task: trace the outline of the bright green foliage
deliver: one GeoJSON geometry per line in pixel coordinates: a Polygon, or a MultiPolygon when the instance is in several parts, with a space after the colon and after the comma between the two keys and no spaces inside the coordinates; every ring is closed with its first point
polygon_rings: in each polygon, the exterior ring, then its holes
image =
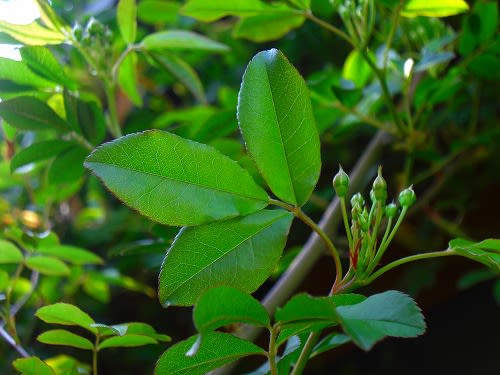
{"type": "Polygon", "coordinates": [[[127,96],[134,104],[138,106],[142,106],[142,97],[138,89],[137,82],[137,54],[132,50],[123,61],[120,66],[118,74],[118,81],[121,88],[127,96]]]}
{"type": "Polygon", "coordinates": [[[21,262],[23,259],[23,255],[21,251],[12,243],[5,240],[0,239],[0,264],[17,263],[21,262]]]}
{"type": "Polygon", "coordinates": [[[370,350],[376,342],[387,336],[398,337],[415,337],[424,333],[426,326],[420,310],[414,301],[409,297],[401,292],[393,291],[389,291],[371,296],[362,302],[348,306],[339,306],[336,310],[342,326],[347,334],[352,337],[353,341],[360,347],[365,350],[370,350]]]}
{"type": "Polygon", "coordinates": [[[158,344],[158,341],[154,338],[142,335],[132,334],[127,334],[123,336],[115,336],[107,339],[102,342],[99,346],[99,350],[107,348],[122,347],[134,347],[141,346],[149,344],[158,344]]]}
{"type": "Polygon", "coordinates": [[[16,153],[12,159],[10,165],[11,171],[14,171],[19,168],[31,163],[45,160],[54,156],[76,145],[74,143],[55,139],[35,143],[30,146],[23,149],[16,153]]]}
{"type": "Polygon", "coordinates": [[[69,346],[81,349],[88,350],[93,350],[93,344],[87,339],[66,330],[60,329],[57,329],[44,332],[37,337],[37,341],[47,344],[54,345],[58,345],[69,346]]]}
{"type": "Polygon", "coordinates": [[[58,276],[67,275],[70,273],[69,267],[63,262],[57,258],[49,256],[44,256],[34,255],[26,258],[25,263],[27,267],[33,270],[40,272],[41,274],[58,276]]]}
{"type": "Polygon", "coordinates": [[[275,49],[257,53],[248,65],[242,81],[238,102],[238,121],[249,152],[255,161],[262,175],[275,195],[286,202],[296,205],[303,205],[309,198],[317,182],[321,167],[319,139],[315,124],[308,92],[304,80],[283,54],[275,49]]]}
{"type": "Polygon", "coordinates": [[[90,368],[88,365],[84,364],[69,356],[65,355],[57,355],[57,356],[46,359],[43,361],[47,364],[53,369],[56,375],[90,375],[90,368]]]}
{"type": "Polygon", "coordinates": [[[229,47],[221,43],[212,40],[202,35],[190,31],[178,30],[169,30],[150,34],[142,40],[142,44],[146,50],[150,51],[155,50],[171,49],[172,50],[204,50],[214,52],[225,52],[229,50],[229,47]]]}
{"type": "Polygon", "coordinates": [[[454,15],[465,12],[470,8],[464,0],[436,0],[432,1],[424,0],[409,0],[404,2],[404,6],[401,12],[402,15],[408,17],[424,16],[431,17],[445,17],[454,15]]]}
{"type": "Polygon", "coordinates": [[[161,131],[150,131],[129,135],[103,145],[98,148],[86,159],[85,166],[101,178],[108,188],[127,204],[152,220],[169,225],[195,225],[254,212],[265,207],[268,199],[265,191],[254,183],[249,174],[234,162],[211,147],[201,144],[161,131]]]}
{"type": "Polygon", "coordinates": [[[68,87],[75,87],[71,80],[67,77],[58,60],[57,59],[48,48],[39,46],[31,46],[29,47],[24,47],[20,49],[20,53],[24,62],[25,62],[32,71],[49,80],[68,87]]]}
{"type": "Polygon", "coordinates": [[[48,29],[35,22],[28,25],[21,25],[11,24],[0,20],[0,31],[5,33],[22,43],[31,46],[41,46],[55,44],[60,44],[66,40],[66,36],[60,32],[48,29]]]}
{"type": "Polygon", "coordinates": [[[177,20],[178,16],[179,10],[180,5],[175,2],[166,1],[162,0],[141,0],[137,6],[137,13],[138,19],[145,23],[149,24],[168,23],[173,23],[177,20]]]}
{"type": "MultiPolygon", "coordinates": [[[[9,274],[5,271],[0,269],[0,292],[4,291],[8,285],[9,283],[9,274]]],[[[1,249],[0,251],[1,253],[1,249]]]]}
{"type": "Polygon", "coordinates": [[[289,228],[293,217],[290,213],[282,210],[264,210],[251,215],[226,221],[217,222],[203,226],[182,228],[166,255],[159,277],[159,298],[161,303],[166,306],[173,305],[193,305],[207,288],[224,285],[235,287],[249,293],[254,291],[269,277],[278,261],[284,247],[289,228]]]}
{"type": "Polygon", "coordinates": [[[5,80],[11,81],[20,85],[25,85],[29,87],[45,88],[54,87],[56,84],[34,73],[28,67],[24,62],[20,61],[15,61],[4,57],[0,57],[0,79],[5,80]]]}
{"type": "Polygon", "coordinates": [[[121,34],[124,41],[128,44],[135,42],[137,31],[137,24],[136,19],[137,13],[137,9],[135,0],[119,0],[117,7],[117,20],[119,29],[121,34]]]}
{"type": "Polygon", "coordinates": [[[236,16],[251,16],[263,12],[266,8],[266,4],[260,0],[234,0],[230,1],[222,0],[213,0],[209,1],[205,0],[189,0],[181,10],[184,15],[190,16],[203,21],[213,21],[222,17],[231,15],[236,16]]]}
{"type": "Polygon", "coordinates": [[[275,315],[275,320],[281,324],[282,326],[299,322],[314,321],[322,321],[327,322],[334,326],[338,321],[335,311],[335,305],[333,301],[330,297],[313,297],[307,294],[299,294],[290,299],[283,308],[278,309],[275,315]]]}
{"type": "Polygon", "coordinates": [[[202,375],[212,370],[246,356],[259,354],[260,355],[265,355],[265,351],[256,345],[228,334],[216,332],[210,332],[204,338],[204,342],[197,353],[193,356],[185,356],[198,337],[194,336],[171,347],[161,356],[156,365],[155,371],[155,375],[168,375],[172,374],[181,375],[202,375]]]}
{"type": "Polygon", "coordinates": [[[237,289],[228,287],[218,287],[210,289],[200,297],[193,311],[193,320],[196,328],[202,335],[208,332],[233,323],[242,323],[255,325],[264,327],[269,326],[270,322],[268,314],[264,307],[254,298],[243,292],[237,289]]]}
{"type": "Polygon", "coordinates": [[[491,268],[496,272],[500,272],[500,239],[487,239],[476,243],[463,239],[457,238],[449,242],[449,248],[453,250],[458,254],[482,263],[491,268]]]}
{"type": "Polygon", "coordinates": [[[13,362],[13,366],[24,375],[55,375],[55,374],[51,367],[46,364],[41,360],[37,357],[29,357],[27,358],[18,358],[13,362]]]}
{"type": "Polygon", "coordinates": [[[54,256],[65,261],[76,265],[93,264],[103,264],[103,259],[100,257],[89,251],[75,246],[65,245],[44,245],[37,249],[37,253],[54,256]]]}
{"type": "Polygon", "coordinates": [[[88,150],[80,146],[76,146],[57,155],[50,167],[48,171],[48,178],[50,183],[55,184],[61,184],[75,182],[84,175],[85,170],[83,164],[84,159],[88,154],[88,150]]]}
{"type": "Polygon", "coordinates": [[[35,315],[42,320],[49,323],[73,326],[75,325],[84,328],[93,333],[97,333],[97,329],[91,325],[96,324],[90,316],[75,306],[67,303],[56,303],[56,304],[45,306],[37,310],[35,315]]]}

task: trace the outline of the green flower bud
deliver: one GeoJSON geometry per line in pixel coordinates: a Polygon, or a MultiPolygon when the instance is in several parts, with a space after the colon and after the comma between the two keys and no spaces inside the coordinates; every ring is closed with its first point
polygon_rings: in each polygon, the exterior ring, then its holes
{"type": "Polygon", "coordinates": [[[409,207],[414,204],[416,200],[416,196],[414,190],[413,192],[412,185],[411,186],[402,191],[399,195],[399,203],[400,203],[402,207],[409,207]]]}
{"type": "Polygon", "coordinates": [[[358,217],[359,226],[363,232],[367,232],[369,228],[368,215],[368,211],[367,213],[366,208],[358,217]]]}
{"type": "Polygon", "coordinates": [[[357,205],[356,203],[351,210],[351,214],[352,218],[353,221],[357,221],[359,216],[361,213],[361,208],[358,203],[357,205]]]}
{"type": "Polygon", "coordinates": [[[83,36],[83,30],[82,26],[78,23],[75,23],[72,30],[74,36],[76,40],[81,41],[83,36]]]}
{"type": "Polygon", "coordinates": [[[352,207],[359,206],[360,208],[364,206],[365,202],[361,194],[359,192],[352,196],[351,201],[351,205],[352,207]]]}
{"type": "Polygon", "coordinates": [[[397,204],[391,203],[385,207],[385,216],[389,218],[392,218],[396,216],[398,209],[396,205],[397,204]]]}
{"type": "Polygon", "coordinates": [[[341,166],[339,166],[339,170],[333,179],[333,186],[337,195],[341,198],[345,197],[348,191],[349,187],[349,177],[344,171],[341,166]]]}
{"type": "Polygon", "coordinates": [[[387,197],[387,184],[385,180],[382,176],[382,169],[383,168],[379,167],[377,176],[373,183],[372,189],[373,189],[375,200],[385,202],[385,201],[387,197]]]}

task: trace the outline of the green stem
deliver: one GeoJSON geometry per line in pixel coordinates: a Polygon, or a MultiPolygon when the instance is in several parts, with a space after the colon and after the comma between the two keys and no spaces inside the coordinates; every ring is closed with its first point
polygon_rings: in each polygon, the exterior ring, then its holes
{"type": "Polygon", "coordinates": [[[118,138],[122,136],[122,133],[118,119],[117,109],[116,104],[116,86],[109,82],[105,82],[105,88],[106,96],[108,107],[108,128],[113,137],[118,138]]]}
{"type": "Polygon", "coordinates": [[[71,132],[70,135],[70,137],[82,146],[88,150],[92,151],[94,148],[95,147],[91,144],[83,137],[77,133],[75,132],[71,132]]]}
{"type": "Polygon", "coordinates": [[[354,245],[352,235],[348,221],[348,217],[346,208],[345,199],[344,197],[340,197],[340,201],[342,214],[344,224],[347,237],[348,238],[349,250],[352,251],[354,245]]]}
{"type": "Polygon", "coordinates": [[[115,62],[111,70],[111,76],[113,84],[116,84],[118,77],[118,72],[121,65],[127,56],[132,52],[141,48],[141,44],[131,44],[127,46],[127,47],[120,55],[115,62]]]}
{"type": "Polygon", "coordinates": [[[354,48],[356,48],[356,46],[354,42],[349,35],[344,32],[338,28],[328,23],[317,17],[310,12],[304,12],[303,15],[308,19],[315,23],[326,30],[327,30],[335,34],[347,42],[354,48]]]}
{"type": "Polygon", "coordinates": [[[401,3],[394,9],[393,18],[391,23],[391,27],[387,38],[385,47],[383,55],[383,69],[385,70],[387,66],[388,57],[389,53],[395,33],[396,30],[399,24],[400,11],[404,3],[400,2],[401,3]]]}
{"type": "Polygon", "coordinates": [[[271,375],[277,375],[279,374],[278,369],[276,363],[276,359],[277,349],[276,345],[277,331],[278,330],[273,327],[269,327],[270,336],[269,343],[269,354],[268,359],[270,367],[271,375]]]}
{"type": "Polygon", "coordinates": [[[99,349],[98,349],[100,341],[100,337],[98,332],[96,335],[96,338],[93,350],[92,366],[93,370],[92,375],[98,375],[98,365],[97,367],[98,359],[98,353],[99,349]]]}
{"type": "Polygon", "coordinates": [[[316,331],[318,332],[313,332],[309,335],[307,340],[293,369],[290,375],[298,375],[302,374],[305,368],[311,354],[313,350],[321,335],[321,331],[316,331]]]}
{"type": "Polygon", "coordinates": [[[399,259],[393,262],[392,262],[381,268],[376,272],[372,274],[369,278],[362,281],[359,285],[367,285],[371,283],[376,279],[381,276],[385,273],[394,268],[407,263],[419,260],[429,259],[434,258],[447,256],[458,255],[454,249],[448,249],[443,251],[423,253],[414,255],[399,259]]]}

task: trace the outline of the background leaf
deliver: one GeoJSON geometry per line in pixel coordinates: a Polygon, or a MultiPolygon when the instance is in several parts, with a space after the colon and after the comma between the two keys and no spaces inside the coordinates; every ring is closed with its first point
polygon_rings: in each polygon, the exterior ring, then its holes
{"type": "Polygon", "coordinates": [[[37,46],[26,47],[26,46],[20,49],[20,53],[24,62],[36,73],[51,81],[68,87],[75,88],[75,84],[66,76],[64,69],[61,69],[61,64],[48,48],[37,46]]]}
{"type": "Polygon", "coordinates": [[[74,143],[56,139],[52,140],[42,141],[33,144],[17,152],[11,160],[10,167],[12,172],[19,168],[31,163],[45,160],[49,158],[53,157],[75,145],[75,143],[74,143]]]}
{"type": "Polygon", "coordinates": [[[88,150],[80,146],[76,146],[61,153],[57,156],[51,164],[48,171],[48,179],[50,184],[66,184],[74,182],[81,178],[85,173],[85,169],[83,164],[86,156],[88,155],[88,150]]]}
{"type": "Polygon", "coordinates": [[[137,71],[137,54],[132,51],[126,57],[121,64],[119,68],[118,77],[118,82],[120,87],[130,100],[137,106],[142,106],[142,97],[140,93],[138,88],[137,71]]]}
{"type": "Polygon", "coordinates": [[[212,40],[202,35],[190,31],[180,30],[167,30],[149,34],[141,41],[144,47],[147,51],[167,49],[180,50],[204,50],[214,52],[225,52],[229,50],[229,47],[221,43],[212,40]]]}
{"type": "Polygon", "coordinates": [[[189,0],[180,11],[184,14],[202,21],[213,21],[220,18],[231,15],[236,16],[250,16],[264,11],[265,5],[261,0],[233,0],[229,1],[223,0],[213,0],[209,1],[205,0],[189,0]]]}
{"type": "Polygon", "coordinates": [[[482,263],[489,267],[495,271],[500,273],[500,239],[488,239],[475,243],[474,242],[458,238],[450,241],[449,248],[454,250],[457,254],[482,263]]]}
{"type": "Polygon", "coordinates": [[[445,17],[454,15],[465,12],[470,8],[464,0],[438,0],[434,1],[422,0],[407,0],[404,4],[401,14],[407,17],[425,16],[430,17],[445,17]]]}
{"type": "Polygon", "coordinates": [[[87,314],[77,307],[73,305],[65,303],[57,303],[51,305],[45,306],[37,310],[35,315],[42,320],[48,323],[67,325],[76,325],[84,328],[95,334],[97,333],[97,329],[91,326],[96,322],[87,314]]]}
{"type": "Polygon", "coordinates": [[[85,165],[101,178],[108,188],[127,204],[152,220],[169,225],[195,225],[254,212],[266,206],[268,198],[264,190],[255,184],[248,173],[230,159],[208,146],[191,141],[163,131],[147,131],[126,136],[98,147],[86,160],[85,165]]]}
{"type": "Polygon", "coordinates": [[[93,264],[104,264],[103,259],[90,251],[75,246],[67,245],[44,245],[37,249],[37,253],[53,256],[68,262],[76,265],[93,264]]]}
{"type": "Polygon", "coordinates": [[[23,259],[23,255],[21,251],[12,243],[8,241],[0,239],[0,264],[17,263],[21,262],[23,259]]]}
{"type": "Polygon", "coordinates": [[[159,298],[161,303],[165,305],[189,305],[194,304],[206,289],[220,285],[232,286],[248,293],[255,291],[271,274],[282,252],[293,216],[284,210],[264,210],[251,215],[222,222],[217,222],[203,226],[183,228],[168,251],[162,266],[159,278],[159,298]],[[182,269],[178,264],[183,264],[182,269]]]}
{"type": "Polygon", "coordinates": [[[150,344],[158,344],[158,341],[154,338],[142,335],[132,334],[127,334],[123,336],[114,336],[107,339],[102,342],[99,346],[99,350],[107,348],[120,347],[135,347],[142,346],[150,344]]]}
{"type": "Polygon", "coordinates": [[[136,1],[134,0],[120,0],[117,5],[117,21],[119,29],[123,39],[127,44],[134,43],[136,38],[137,29],[137,25],[136,18],[137,14],[136,1]]]}
{"type": "Polygon", "coordinates": [[[24,62],[20,61],[15,61],[4,57],[0,57],[0,79],[14,82],[20,85],[25,85],[30,87],[45,88],[50,88],[56,86],[56,83],[50,81],[34,73],[28,67],[24,62]]]}
{"type": "Polygon", "coordinates": [[[37,357],[29,357],[27,358],[18,358],[13,362],[13,366],[24,375],[55,375],[55,374],[51,367],[46,364],[40,359],[37,357]]]}
{"type": "Polygon", "coordinates": [[[44,332],[37,337],[37,340],[42,343],[54,345],[58,345],[69,346],[81,349],[88,350],[93,350],[94,346],[93,346],[92,342],[85,338],[63,329],[57,329],[44,332]]]}
{"type": "Polygon", "coordinates": [[[258,53],[250,62],[244,74],[238,100],[238,121],[249,152],[255,161],[259,170],[275,195],[286,202],[296,205],[302,205],[308,200],[318,180],[321,167],[319,137],[316,129],[308,91],[303,79],[282,53],[275,49],[258,53]]]}
{"type": "Polygon", "coordinates": [[[65,263],[58,259],[53,257],[45,256],[35,256],[37,255],[28,257],[25,261],[27,267],[33,270],[40,272],[41,274],[58,276],[69,275],[70,271],[69,267],[65,263]]]}
{"type": "Polygon", "coordinates": [[[41,46],[46,45],[61,44],[66,40],[66,36],[58,31],[55,31],[42,26],[37,21],[27,25],[10,24],[10,23],[4,21],[0,21],[0,31],[6,33],[23,44],[30,45],[36,45],[41,46]]]}

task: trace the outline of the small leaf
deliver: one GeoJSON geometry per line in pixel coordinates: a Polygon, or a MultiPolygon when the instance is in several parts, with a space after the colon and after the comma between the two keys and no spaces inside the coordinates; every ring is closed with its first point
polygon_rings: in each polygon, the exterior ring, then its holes
{"type": "Polygon", "coordinates": [[[132,322],[127,324],[127,334],[134,334],[147,336],[155,339],[159,341],[171,341],[170,337],[166,335],[155,332],[157,331],[153,327],[148,324],[140,322],[132,322]]]}
{"type": "Polygon", "coordinates": [[[57,355],[57,356],[46,359],[45,362],[47,364],[51,367],[57,375],[90,375],[90,366],[87,365],[78,361],[72,357],[65,355],[57,355]]]}
{"type": "Polygon", "coordinates": [[[238,121],[249,152],[254,159],[259,170],[274,194],[284,201],[296,205],[303,205],[309,198],[318,180],[321,166],[319,138],[313,115],[308,91],[303,79],[282,53],[275,49],[257,53],[248,65],[243,78],[238,100],[238,121]]]}
{"type": "Polygon", "coordinates": [[[167,30],[149,34],[141,41],[146,50],[150,51],[167,49],[180,50],[203,50],[215,52],[225,52],[229,51],[229,47],[221,43],[212,40],[202,35],[190,31],[180,30],[167,30]]]}
{"type": "Polygon", "coordinates": [[[223,286],[210,289],[201,296],[196,305],[193,311],[193,320],[196,328],[202,335],[207,332],[212,331],[227,325],[235,323],[244,323],[264,327],[269,326],[270,322],[268,314],[264,307],[253,297],[237,289],[223,286]]]}
{"type": "Polygon", "coordinates": [[[150,344],[158,344],[158,341],[154,338],[142,335],[132,334],[127,334],[123,336],[114,336],[107,339],[102,342],[99,346],[99,351],[106,348],[121,347],[135,347],[142,346],[150,344]]]}
{"type": "Polygon", "coordinates": [[[346,335],[338,333],[333,333],[328,335],[324,338],[314,347],[311,357],[314,357],[325,352],[336,348],[342,345],[351,341],[350,337],[346,335]]]}
{"type": "Polygon", "coordinates": [[[189,0],[181,10],[181,14],[195,18],[201,21],[205,21],[210,22],[226,16],[236,16],[245,17],[254,15],[263,12],[267,8],[263,1],[257,0],[233,0],[229,1],[225,0],[189,0]]]}
{"type": "Polygon", "coordinates": [[[43,130],[55,130],[59,132],[67,132],[71,130],[70,126],[60,117],[45,103],[40,100],[33,97],[23,96],[0,102],[0,115],[11,125],[19,129],[24,130],[42,131],[43,130]]]}
{"type": "Polygon", "coordinates": [[[353,82],[357,88],[361,88],[365,86],[373,75],[372,70],[369,65],[362,56],[361,53],[356,50],[352,50],[349,54],[344,63],[342,71],[342,77],[353,82]]]}
{"type": "Polygon", "coordinates": [[[145,23],[155,25],[159,23],[175,23],[179,16],[179,11],[180,5],[175,2],[171,2],[162,0],[143,0],[139,2],[137,10],[138,19],[145,23]]]}
{"type": "Polygon", "coordinates": [[[31,163],[41,161],[53,157],[75,145],[75,143],[55,139],[53,140],[41,141],[33,144],[17,152],[11,160],[10,167],[12,172],[19,168],[31,163]]]}
{"type": "Polygon", "coordinates": [[[33,71],[51,81],[63,85],[72,87],[76,85],[67,77],[64,71],[61,67],[61,64],[47,47],[35,46],[26,47],[20,48],[20,52],[22,59],[33,71]]]}
{"type": "Polygon", "coordinates": [[[465,12],[470,9],[468,5],[464,0],[438,0],[434,1],[422,0],[409,0],[404,3],[405,4],[400,14],[406,17],[426,16],[429,17],[445,17],[454,15],[465,12]]]}
{"type": "Polygon", "coordinates": [[[45,344],[58,345],[68,346],[86,350],[93,350],[94,348],[92,342],[85,338],[63,329],[57,329],[44,332],[37,337],[38,341],[45,344]]]}
{"type": "Polygon", "coordinates": [[[120,87],[130,100],[137,106],[142,106],[142,98],[138,89],[137,70],[136,66],[137,64],[137,54],[132,51],[126,57],[121,64],[119,68],[118,80],[120,87]]]}
{"type": "Polygon", "coordinates": [[[166,255],[161,270],[159,278],[159,301],[166,306],[171,305],[191,305],[195,303],[206,289],[222,285],[234,287],[248,293],[255,291],[271,274],[281,254],[286,241],[287,234],[293,218],[291,214],[283,210],[264,210],[251,215],[226,221],[222,221],[196,227],[186,227],[181,230],[166,255]]]}
{"type": "Polygon", "coordinates": [[[61,32],[49,29],[40,25],[37,21],[30,24],[24,25],[11,24],[4,21],[0,21],[0,32],[3,32],[9,35],[23,44],[28,45],[36,45],[40,46],[47,45],[61,44],[66,41],[67,38],[61,32]]]}
{"type": "Polygon", "coordinates": [[[25,261],[27,267],[31,269],[39,272],[46,275],[59,276],[69,275],[70,270],[66,264],[60,260],[56,258],[48,256],[29,256],[25,261]]]}
{"type": "Polygon", "coordinates": [[[202,345],[196,355],[190,357],[186,356],[186,352],[192,347],[198,336],[193,336],[186,340],[175,344],[162,354],[157,363],[155,369],[155,375],[179,374],[199,375],[203,375],[210,371],[249,355],[265,355],[265,351],[252,343],[241,339],[229,334],[214,332],[206,334],[202,345]]]}
{"type": "Polygon", "coordinates": [[[19,85],[31,87],[42,88],[51,88],[57,85],[53,82],[52,82],[33,73],[23,61],[15,61],[8,58],[0,57],[0,80],[11,81],[19,85]]]}
{"type": "Polygon", "coordinates": [[[338,321],[335,310],[335,305],[330,297],[314,297],[304,293],[296,295],[289,300],[282,308],[278,308],[275,315],[275,320],[282,326],[289,323],[316,321],[324,321],[336,325],[338,321]]]}
{"type": "Polygon", "coordinates": [[[122,36],[123,40],[128,44],[134,43],[136,38],[137,28],[137,23],[136,19],[137,15],[136,0],[119,0],[117,7],[117,19],[118,27],[122,36]]]}
{"type": "Polygon", "coordinates": [[[21,251],[12,243],[5,240],[0,239],[0,264],[18,263],[23,260],[23,255],[21,251]]]}
{"type": "Polygon", "coordinates": [[[25,358],[19,358],[14,361],[13,366],[20,372],[24,375],[56,375],[51,367],[49,366],[37,357],[29,357],[25,358]]]}
{"type": "Polygon", "coordinates": [[[56,157],[50,166],[48,172],[48,179],[50,184],[67,184],[75,182],[81,178],[85,174],[84,161],[88,154],[88,150],[80,146],[77,146],[63,152],[56,157]]]}
{"type": "Polygon", "coordinates": [[[359,347],[365,350],[370,350],[374,344],[382,339],[386,336],[399,337],[415,337],[424,333],[426,326],[423,317],[419,308],[413,300],[408,296],[402,293],[395,291],[389,291],[371,296],[362,302],[357,304],[346,306],[341,306],[336,308],[341,324],[345,331],[359,347]]]}
{"type": "Polygon", "coordinates": [[[74,305],[63,303],[57,303],[51,305],[45,306],[37,310],[35,314],[38,318],[48,323],[67,325],[73,326],[74,325],[82,327],[95,334],[97,333],[97,329],[91,325],[95,324],[94,320],[87,314],[74,305]]]}
{"type": "Polygon", "coordinates": [[[86,159],[85,166],[101,178],[107,187],[128,205],[153,220],[167,225],[196,225],[208,222],[251,213],[259,210],[267,206],[268,198],[264,190],[256,185],[248,173],[234,162],[211,147],[191,141],[163,131],[147,131],[142,133],[131,134],[100,146],[86,159]]]}
{"type": "Polygon", "coordinates": [[[103,259],[92,252],[85,249],[74,246],[66,245],[45,245],[37,249],[36,252],[42,254],[46,255],[50,255],[76,265],[93,264],[103,264],[103,259]]]}
{"type": "Polygon", "coordinates": [[[496,272],[500,272],[500,239],[487,239],[477,243],[458,238],[449,242],[449,248],[455,251],[459,255],[463,256],[482,263],[494,270],[496,272]]]}

